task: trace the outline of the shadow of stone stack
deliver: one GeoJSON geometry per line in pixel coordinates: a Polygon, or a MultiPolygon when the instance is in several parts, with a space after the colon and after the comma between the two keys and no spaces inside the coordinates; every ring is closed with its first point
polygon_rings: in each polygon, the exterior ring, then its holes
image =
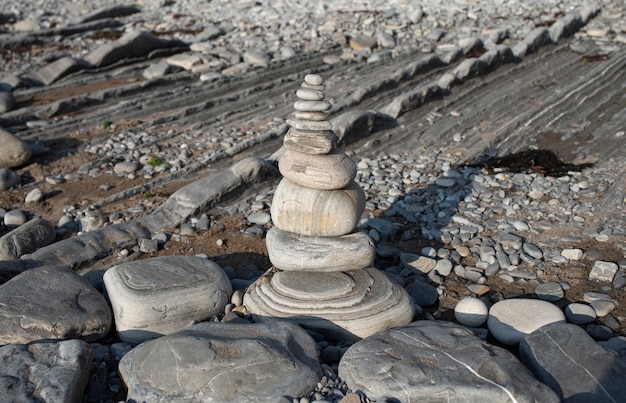
{"type": "Polygon", "coordinates": [[[412,321],[414,313],[412,301],[404,289],[391,281],[380,271],[372,266],[375,258],[375,245],[367,233],[355,230],[365,207],[365,193],[355,181],[356,169],[354,162],[336,145],[336,136],[327,120],[331,104],[325,100],[323,79],[318,75],[311,74],[306,76],[296,96],[294,119],[286,120],[291,127],[284,139],[285,151],[279,162],[279,169],[283,177],[276,189],[271,208],[271,214],[274,226],[267,234],[266,242],[270,259],[275,268],[271,277],[265,276],[252,285],[244,297],[244,304],[257,321],[281,318],[295,322],[303,327],[323,334],[330,339],[355,340],[392,327],[404,325],[412,321]]]}

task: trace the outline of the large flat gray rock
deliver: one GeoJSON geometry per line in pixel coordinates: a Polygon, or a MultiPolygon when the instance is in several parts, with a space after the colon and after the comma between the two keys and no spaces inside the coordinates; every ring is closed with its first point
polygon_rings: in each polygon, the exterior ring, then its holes
{"type": "Polygon", "coordinates": [[[401,402],[426,401],[469,402],[503,402],[507,401],[524,402],[558,402],[558,398],[550,388],[535,379],[530,372],[507,350],[491,345],[475,336],[466,328],[452,323],[433,321],[418,321],[407,325],[378,333],[354,344],[345,353],[339,364],[339,375],[352,390],[362,390],[369,398],[374,399],[385,396],[394,398],[401,402]]]}
{"type": "Polygon", "coordinates": [[[77,403],[83,401],[83,392],[89,379],[92,363],[92,353],[88,344],[80,340],[68,340],[57,342],[35,342],[28,344],[14,344],[0,347],[0,401],[9,402],[77,403]]]}
{"type": "Polygon", "coordinates": [[[294,325],[282,322],[274,322],[266,324],[230,324],[205,322],[197,324],[183,331],[141,344],[123,357],[119,365],[119,371],[129,389],[128,398],[136,401],[159,402],[184,401],[195,402],[276,402],[283,396],[297,397],[307,395],[314,389],[322,374],[318,358],[317,345],[305,331],[294,325]]]}
{"type": "Polygon", "coordinates": [[[546,326],[523,338],[519,347],[521,359],[539,379],[553,389],[563,402],[621,402],[626,401],[626,361],[613,352],[605,349],[596,343],[581,327],[571,324],[558,323],[546,326]]]}
{"type": "Polygon", "coordinates": [[[0,286],[0,345],[23,343],[44,339],[62,339],[79,338],[89,341],[99,340],[108,334],[112,320],[111,311],[104,298],[86,279],[68,269],[56,267],[46,266],[25,271],[0,286]]]}
{"type": "Polygon", "coordinates": [[[223,311],[232,294],[232,288],[229,278],[219,265],[210,260],[192,256],[167,256],[151,259],[126,263],[110,268],[104,275],[104,283],[114,312],[117,331],[121,339],[128,342],[139,343],[165,334],[169,334],[182,330],[195,323],[206,320],[223,311]]]}

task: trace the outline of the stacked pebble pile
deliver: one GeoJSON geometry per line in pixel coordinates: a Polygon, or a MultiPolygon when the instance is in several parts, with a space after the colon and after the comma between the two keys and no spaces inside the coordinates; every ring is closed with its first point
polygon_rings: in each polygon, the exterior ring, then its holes
{"type": "Polygon", "coordinates": [[[296,94],[299,100],[295,104],[295,119],[286,121],[291,127],[284,140],[286,150],[279,162],[279,169],[284,177],[276,189],[271,210],[274,226],[267,234],[266,242],[271,262],[279,271],[260,279],[246,294],[244,305],[261,321],[268,317],[277,317],[291,319],[303,326],[336,339],[352,339],[366,337],[381,330],[409,323],[413,319],[414,309],[408,294],[376,268],[372,267],[376,253],[374,242],[365,232],[354,232],[365,207],[365,194],[355,181],[356,168],[353,162],[336,144],[336,139],[330,123],[326,119],[332,104],[324,100],[324,83],[319,75],[309,74],[296,94]]]}

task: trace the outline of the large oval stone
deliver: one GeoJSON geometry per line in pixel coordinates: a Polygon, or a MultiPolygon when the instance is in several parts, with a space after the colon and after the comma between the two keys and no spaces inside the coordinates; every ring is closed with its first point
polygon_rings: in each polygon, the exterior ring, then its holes
{"type": "Polygon", "coordinates": [[[104,281],[114,313],[117,330],[121,339],[128,342],[139,343],[149,339],[181,330],[197,322],[205,320],[223,311],[232,294],[232,286],[226,274],[220,266],[213,261],[193,256],[166,256],[164,257],[126,263],[111,268],[104,274],[104,281]]]}
{"type": "Polygon", "coordinates": [[[357,232],[337,237],[330,237],[308,236],[280,230],[276,227],[271,227],[266,236],[266,245],[268,250],[269,258],[273,265],[282,270],[316,271],[325,272],[359,269],[372,266],[375,258],[376,248],[371,238],[365,232],[357,232]]]}
{"type": "Polygon", "coordinates": [[[512,353],[503,348],[491,345],[480,339],[467,329],[459,325],[441,321],[416,321],[406,326],[394,328],[376,334],[354,344],[345,352],[339,364],[338,374],[351,390],[361,390],[372,400],[386,396],[385,401],[410,402],[558,402],[558,396],[536,379],[512,353]]]}
{"type": "Polygon", "coordinates": [[[271,208],[272,219],[275,225],[282,230],[310,236],[338,236],[350,233],[357,225],[365,206],[365,195],[362,189],[353,180],[346,188],[335,190],[321,190],[304,187],[284,178],[279,184],[276,189],[271,208]]]}
{"type": "Polygon", "coordinates": [[[517,345],[523,337],[535,331],[544,326],[552,323],[565,322],[565,314],[556,306],[549,302],[541,300],[527,299],[518,298],[520,299],[510,299],[497,302],[490,308],[487,323],[489,330],[496,339],[502,343],[508,345],[517,345]]]}
{"type": "Polygon", "coordinates": [[[265,324],[244,324],[203,322],[177,333],[146,342],[127,353],[119,363],[119,371],[128,388],[128,400],[146,402],[279,402],[282,396],[304,396],[312,392],[323,373],[317,358],[318,352],[316,343],[304,330],[295,325],[279,321],[273,321],[265,324]]]}
{"type": "Polygon", "coordinates": [[[356,167],[354,163],[344,152],[339,149],[334,149],[330,153],[321,155],[303,153],[287,149],[284,153],[279,161],[279,169],[282,175],[293,182],[303,186],[316,189],[329,190],[341,189],[346,186],[353,180],[356,175],[356,167]]]}
{"type": "Polygon", "coordinates": [[[89,342],[101,339],[109,333],[113,316],[105,299],[91,284],[88,280],[69,269],[53,266],[45,266],[25,271],[0,286],[0,345],[25,343],[43,339],[61,339],[80,338],[89,342]]]}

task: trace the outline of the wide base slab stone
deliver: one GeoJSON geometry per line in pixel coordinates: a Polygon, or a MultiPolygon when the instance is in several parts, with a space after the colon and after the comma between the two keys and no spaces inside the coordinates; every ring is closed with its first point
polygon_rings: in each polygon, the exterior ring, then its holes
{"type": "Polygon", "coordinates": [[[344,236],[332,237],[307,236],[281,230],[273,226],[266,235],[266,242],[269,258],[273,265],[282,270],[313,271],[322,272],[339,271],[364,268],[372,266],[374,262],[376,251],[375,245],[371,238],[364,232],[355,232],[344,236]]]}
{"type": "Polygon", "coordinates": [[[362,390],[371,400],[385,396],[401,402],[559,402],[558,398],[550,388],[535,379],[513,354],[502,348],[490,345],[462,326],[447,322],[429,321],[420,321],[378,333],[352,345],[343,356],[339,364],[338,375],[353,391],[362,390]]]}
{"type": "Polygon", "coordinates": [[[47,266],[28,270],[0,286],[0,345],[25,343],[42,339],[58,339],[81,338],[87,341],[99,340],[108,334],[112,320],[111,311],[103,296],[84,278],[68,269],[47,266]]]}
{"type": "Polygon", "coordinates": [[[281,318],[298,324],[303,327],[325,335],[328,339],[347,340],[357,340],[382,330],[407,324],[414,318],[414,306],[404,288],[392,282],[377,268],[367,268],[362,270],[323,273],[287,271],[275,273],[269,282],[265,275],[251,286],[244,297],[244,304],[253,315],[254,320],[259,322],[270,321],[274,318],[281,318]]]}
{"type": "Polygon", "coordinates": [[[278,402],[282,396],[295,397],[307,395],[314,389],[322,374],[316,342],[302,329],[289,323],[275,322],[264,324],[231,324],[206,322],[197,324],[186,330],[143,343],[126,354],[119,363],[119,371],[128,388],[128,399],[140,402],[278,402]]]}
{"type": "Polygon", "coordinates": [[[626,360],[600,346],[580,326],[560,323],[546,326],[527,336],[522,340],[519,347],[521,359],[536,377],[553,389],[563,402],[626,402],[626,360]]]}
{"type": "Polygon", "coordinates": [[[104,274],[104,281],[114,313],[118,334],[122,340],[133,343],[139,343],[155,337],[180,331],[197,322],[203,321],[223,311],[224,307],[230,300],[232,293],[232,287],[228,277],[221,267],[213,261],[193,256],[166,256],[145,260],[121,264],[110,269],[104,274]]]}
{"type": "Polygon", "coordinates": [[[89,379],[92,363],[92,353],[88,344],[80,340],[69,340],[57,342],[35,342],[28,344],[14,344],[0,347],[0,402],[22,402],[77,403],[83,401],[83,393],[89,379]]]}

